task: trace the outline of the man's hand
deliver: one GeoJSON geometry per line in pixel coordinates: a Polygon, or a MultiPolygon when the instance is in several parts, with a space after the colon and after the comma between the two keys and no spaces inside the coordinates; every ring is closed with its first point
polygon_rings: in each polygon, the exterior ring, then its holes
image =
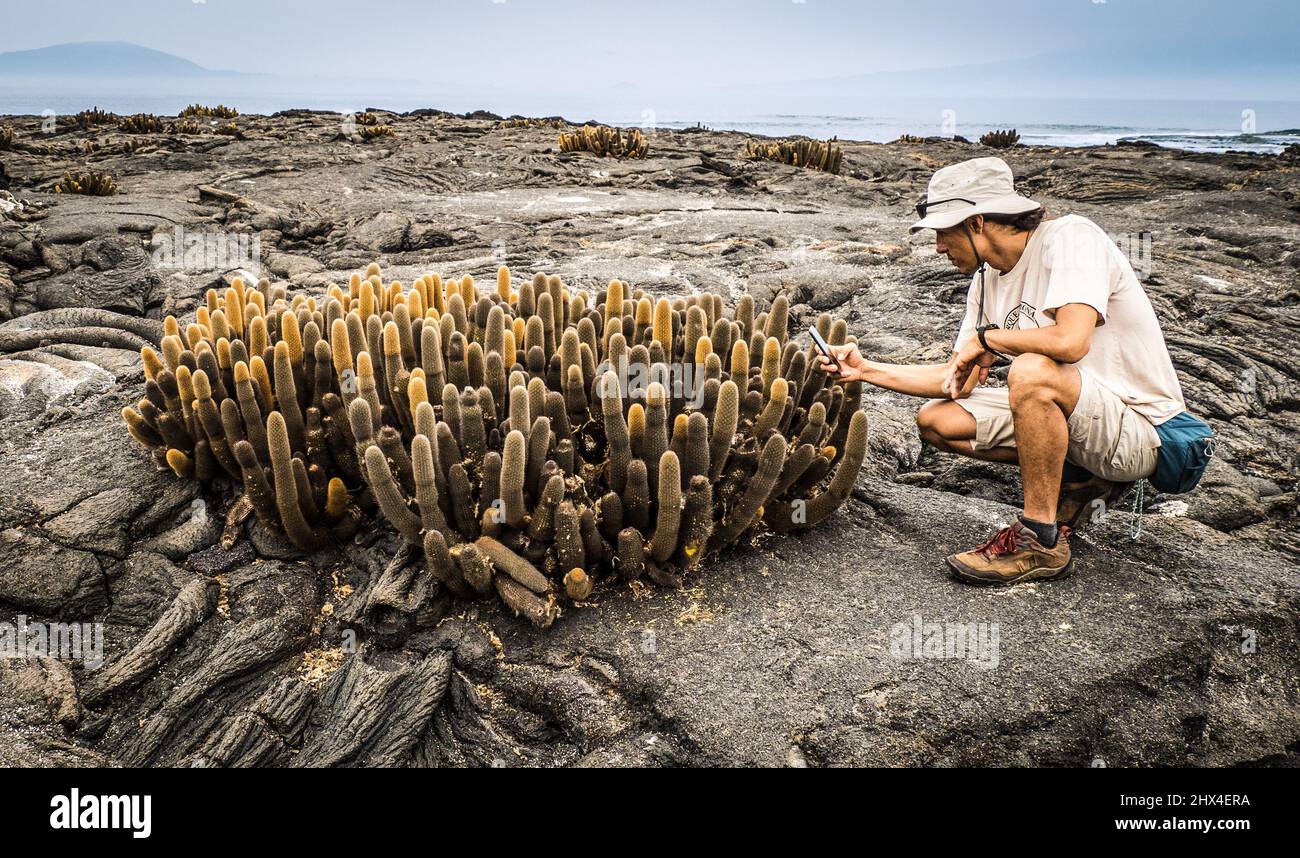
{"type": "Polygon", "coordinates": [[[954,358],[944,379],[943,388],[945,395],[954,400],[960,399],[973,373],[977,375],[979,384],[987,380],[989,369],[996,359],[996,355],[983,349],[977,338],[972,338],[954,358]]]}
{"type": "MultiPolygon", "coordinates": [[[[845,345],[833,345],[829,348],[839,366],[838,375],[839,379],[845,381],[860,381],[864,379],[865,361],[856,344],[850,343],[845,345]]],[[[824,355],[818,354],[819,368],[828,373],[836,373],[831,360],[824,355]]]]}

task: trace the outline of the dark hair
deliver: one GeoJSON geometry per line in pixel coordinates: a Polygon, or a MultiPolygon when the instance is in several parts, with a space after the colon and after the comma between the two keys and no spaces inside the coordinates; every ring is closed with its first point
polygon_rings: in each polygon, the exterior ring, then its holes
{"type": "Polygon", "coordinates": [[[983,214],[986,223],[992,223],[1007,227],[1016,232],[1027,232],[1036,229],[1042,222],[1046,214],[1046,208],[1041,206],[1039,208],[1015,215],[1001,214],[983,214]]]}

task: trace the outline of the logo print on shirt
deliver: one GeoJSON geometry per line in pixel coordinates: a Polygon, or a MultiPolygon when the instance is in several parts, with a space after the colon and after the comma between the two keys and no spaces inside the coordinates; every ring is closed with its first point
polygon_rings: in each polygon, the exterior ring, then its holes
{"type": "Polygon", "coordinates": [[[1019,305],[1011,310],[1006,317],[1003,325],[1003,329],[1011,329],[1021,327],[1020,322],[1023,316],[1032,322],[1034,327],[1041,327],[1037,321],[1036,316],[1036,308],[1026,302],[1022,301],[1019,305]]]}

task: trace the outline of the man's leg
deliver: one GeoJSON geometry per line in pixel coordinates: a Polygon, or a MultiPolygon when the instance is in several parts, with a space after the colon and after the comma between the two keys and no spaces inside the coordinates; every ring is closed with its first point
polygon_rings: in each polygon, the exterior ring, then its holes
{"type": "Polygon", "coordinates": [[[921,438],[940,450],[980,460],[1008,464],[1018,464],[1017,448],[1010,446],[1001,446],[985,449],[975,449],[972,444],[977,432],[977,423],[972,414],[955,401],[935,401],[925,404],[919,411],[916,420],[921,438]]]}
{"type": "Polygon", "coordinates": [[[1007,403],[1011,415],[1010,428],[1021,471],[1025,494],[1024,515],[974,549],[947,557],[947,564],[958,579],[973,584],[1007,585],[1032,580],[1050,580],[1069,575],[1073,565],[1068,540],[1060,536],[1055,516],[1062,469],[1070,440],[1067,419],[1077,404],[1080,388],[1079,370],[1034,353],[1015,357],[1008,376],[1007,403]]]}
{"type": "Polygon", "coordinates": [[[1024,516],[1038,522],[1055,522],[1062,470],[1069,442],[1068,418],[1078,402],[1081,382],[1079,372],[1073,365],[1059,363],[1042,355],[1029,353],[1018,356],[1013,360],[1008,377],[1009,399],[1014,419],[1014,428],[1024,490],[1024,516]]]}

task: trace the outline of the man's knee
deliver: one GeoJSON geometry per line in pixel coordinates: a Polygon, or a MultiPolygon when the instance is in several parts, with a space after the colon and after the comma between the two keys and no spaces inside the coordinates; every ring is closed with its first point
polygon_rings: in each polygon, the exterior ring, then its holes
{"type": "Polygon", "coordinates": [[[1061,365],[1052,359],[1041,354],[1033,353],[1025,353],[1015,357],[1012,361],[1008,374],[1007,381],[1010,401],[1013,406],[1032,400],[1058,400],[1061,384],[1061,365]]]}
{"type": "Polygon", "coordinates": [[[937,433],[936,428],[934,410],[936,406],[932,403],[928,403],[920,408],[915,415],[915,419],[919,434],[923,440],[929,443],[935,443],[932,439],[937,433]]]}
{"type": "MultiPolygon", "coordinates": [[[[962,427],[954,422],[953,403],[949,401],[932,401],[920,407],[915,418],[919,435],[923,441],[946,451],[953,440],[966,440],[970,433],[963,434],[962,427]]],[[[965,417],[965,412],[960,413],[965,417]]]]}
{"type": "Polygon", "coordinates": [[[941,409],[942,403],[931,402],[922,406],[918,411],[915,418],[919,434],[923,441],[938,447],[945,439],[940,430],[941,409]]]}

